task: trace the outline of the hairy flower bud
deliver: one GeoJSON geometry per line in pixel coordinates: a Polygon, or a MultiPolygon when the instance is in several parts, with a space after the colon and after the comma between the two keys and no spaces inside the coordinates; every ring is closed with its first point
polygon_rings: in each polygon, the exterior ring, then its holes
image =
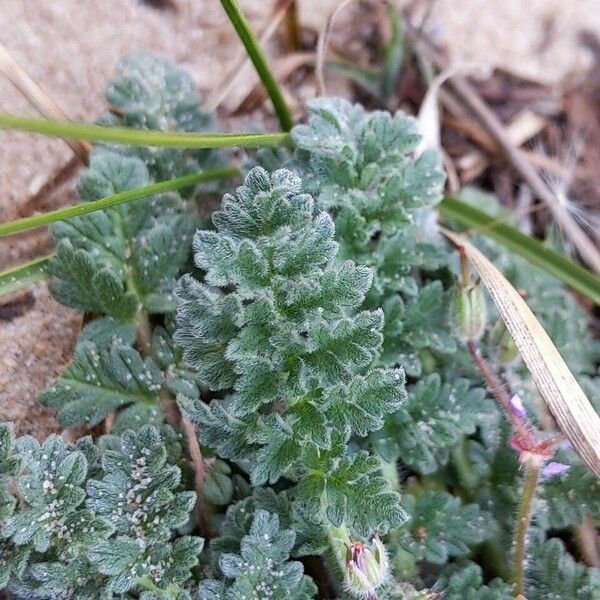
{"type": "Polygon", "coordinates": [[[473,341],[478,341],[482,336],[485,330],[487,318],[487,313],[485,299],[480,285],[477,283],[466,286],[459,286],[456,291],[454,305],[454,315],[458,337],[464,342],[473,341]]]}
{"type": "Polygon", "coordinates": [[[346,583],[348,590],[352,595],[370,600],[377,600],[376,590],[384,583],[389,574],[389,563],[385,547],[377,535],[372,541],[372,548],[358,542],[353,543],[347,548],[346,559],[346,583]]]}

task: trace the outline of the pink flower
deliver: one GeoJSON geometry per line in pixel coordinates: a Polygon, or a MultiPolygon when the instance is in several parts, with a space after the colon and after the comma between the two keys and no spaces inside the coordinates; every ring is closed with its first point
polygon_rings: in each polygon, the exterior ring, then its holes
{"type": "Polygon", "coordinates": [[[518,394],[514,394],[510,400],[510,404],[513,414],[522,419],[527,418],[527,413],[524,407],[522,400],[518,394]]]}
{"type": "Polygon", "coordinates": [[[369,600],[377,600],[377,588],[381,586],[389,575],[389,561],[384,547],[379,538],[375,536],[370,547],[357,541],[347,548],[346,561],[346,585],[348,590],[352,595],[369,600]]]}
{"type": "Polygon", "coordinates": [[[560,476],[566,473],[570,469],[570,465],[558,462],[551,461],[545,465],[542,471],[543,476],[548,478],[556,476],[560,476]]]}

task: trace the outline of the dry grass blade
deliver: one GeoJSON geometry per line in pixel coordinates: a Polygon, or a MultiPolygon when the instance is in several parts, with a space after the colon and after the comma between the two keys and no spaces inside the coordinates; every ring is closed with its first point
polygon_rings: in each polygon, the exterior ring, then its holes
{"type": "MultiPolygon", "coordinates": [[[[235,59],[232,67],[220,83],[216,85],[214,90],[207,98],[204,104],[205,109],[210,112],[217,109],[229,94],[235,84],[241,76],[250,66],[250,59],[245,50],[242,50],[235,59]]],[[[258,30],[258,38],[262,47],[269,40],[286,16],[288,9],[294,0],[277,0],[267,16],[258,30]]]]}
{"type": "MultiPolygon", "coordinates": [[[[61,109],[40,87],[27,73],[12,56],[8,51],[4,45],[0,42],[0,70],[43,117],[61,120],[68,120],[65,114],[61,109]]],[[[89,154],[91,150],[91,146],[88,142],[76,140],[64,140],[70,146],[74,153],[84,164],[88,164],[89,154]]]]}
{"type": "Polygon", "coordinates": [[[289,52],[295,52],[300,50],[301,46],[301,41],[298,5],[296,0],[292,0],[288,4],[285,15],[285,34],[284,39],[286,47],[289,52]]]}
{"type": "Polygon", "coordinates": [[[415,151],[419,155],[428,149],[441,151],[441,127],[439,105],[439,95],[441,87],[446,80],[454,74],[455,69],[449,69],[439,74],[430,84],[420,107],[417,118],[419,127],[419,131],[422,137],[421,142],[415,151]]]}
{"type": "MultiPolygon", "coordinates": [[[[314,53],[310,52],[298,52],[284,56],[272,61],[272,69],[274,74],[278,81],[285,81],[296,71],[301,68],[307,66],[313,66],[315,61],[314,53]]],[[[241,100],[238,104],[231,109],[231,114],[237,114],[250,112],[258,107],[266,100],[267,96],[263,86],[258,82],[241,100]]],[[[292,105],[292,112],[296,112],[292,105]]]]}
{"type": "Polygon", "coordinates": [[[529,162],[520,149],[510,139],[502,123],[480,97],[469,83],[463,77],[453,77],[450,82],[456,92],[474,112],[479,118],[490,134],[497,142],[507,158],[528,184],[532,190],[550,209],[556,221],[573,243],[584,261],[598,273],[600,273],[600,253],[593,243],[560,203],[553,192],[546,184],[538,173],[535,167],[529,162]]]}
{"type": "Polygon", "coordinates": [[[591,470],[600,478],[600,419],[549,337],[520,295],[491,262],[474,246],[465,237],[442,228],[443,233],[456,245],[463,248],[468,258],[477,271],[493,300],[537,386],[550,411],[578,454],[591,470]]]}
{"type": "MultiPolygon", "coordinates": [[[[449,79],[447,85],[477,118],[491,138],[495,141],[507,160],[521,176],[533,191],[551,211],[555,220],[574,245],[583,261],[600,274],[600,251],[579,225],[568,212],[523,152],[510,138],[504,125],[464,76],[456,75],[449,79]]],[[[419,31],[407,24],[407,34],[419,56],[435,66],[438,72],[448,68],[448,63],[419,31]]]]}
{"type": "MultiPolygon", "coordinates": [[[[324,26],[319,35],[316,51],[316,64],[315,68],[316,78],[317,95],[322,96],[326,95],[326,91],[323,73],[327,46],[334,20],[341,11],[355,0],[343,0],[334,10],[329,16],[324,26]]],[[[386,0],[380,0],[385,4],[387,4],[386,0]]]]}

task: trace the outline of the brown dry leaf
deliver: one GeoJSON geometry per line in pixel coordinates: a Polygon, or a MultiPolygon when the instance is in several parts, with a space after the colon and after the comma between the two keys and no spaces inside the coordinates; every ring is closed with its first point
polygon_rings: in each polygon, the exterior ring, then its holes
{"type": "Polygon", "coordinates": [[[463,236],[454,232],[441,228],[445,236],[458,246],[463,248],[468,258],[475,268],[493,300],[538,388],[550,411],[578,454],[591,470],[600,478],[600,417],[595,411],[546,332],[517,291],[485,256],[463,236]]]}
{"type": "Polygon", "coordinates": [[[417,119],[419,132],[421,136],[421,140],[415,152],[418,155],[429,149],[441,151],[441,127],[439,105],[439,95],[441,87],[447,79],[453,75],[457,70],[456,68],[449,68],[438,75],[430,84],[419,109],[417,119]]]}

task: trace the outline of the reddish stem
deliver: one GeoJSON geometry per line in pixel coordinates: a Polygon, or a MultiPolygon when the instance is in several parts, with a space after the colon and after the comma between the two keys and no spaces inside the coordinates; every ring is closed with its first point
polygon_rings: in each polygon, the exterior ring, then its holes
{"type": "Polygon", "coordinates": [[[511,422],[521,442],[530,447],[536,446],[536,441],[533,433],[526,423],[513,412],[510,402],[510,398],[497,379],[487,361],[484,359],[475,342],[468,340],[467,345],[468,349],[472,356],[475,363],[485,380],[490,390],[511,422]]]}
{"type": "Polygon", "coordinates": [[[535,450],[544,452],[542,451],[549,449],[553,446],[559,444],[568,438],[564,434],[560,433],[549,438],[543,441],[536,445],[535,450]]]}

